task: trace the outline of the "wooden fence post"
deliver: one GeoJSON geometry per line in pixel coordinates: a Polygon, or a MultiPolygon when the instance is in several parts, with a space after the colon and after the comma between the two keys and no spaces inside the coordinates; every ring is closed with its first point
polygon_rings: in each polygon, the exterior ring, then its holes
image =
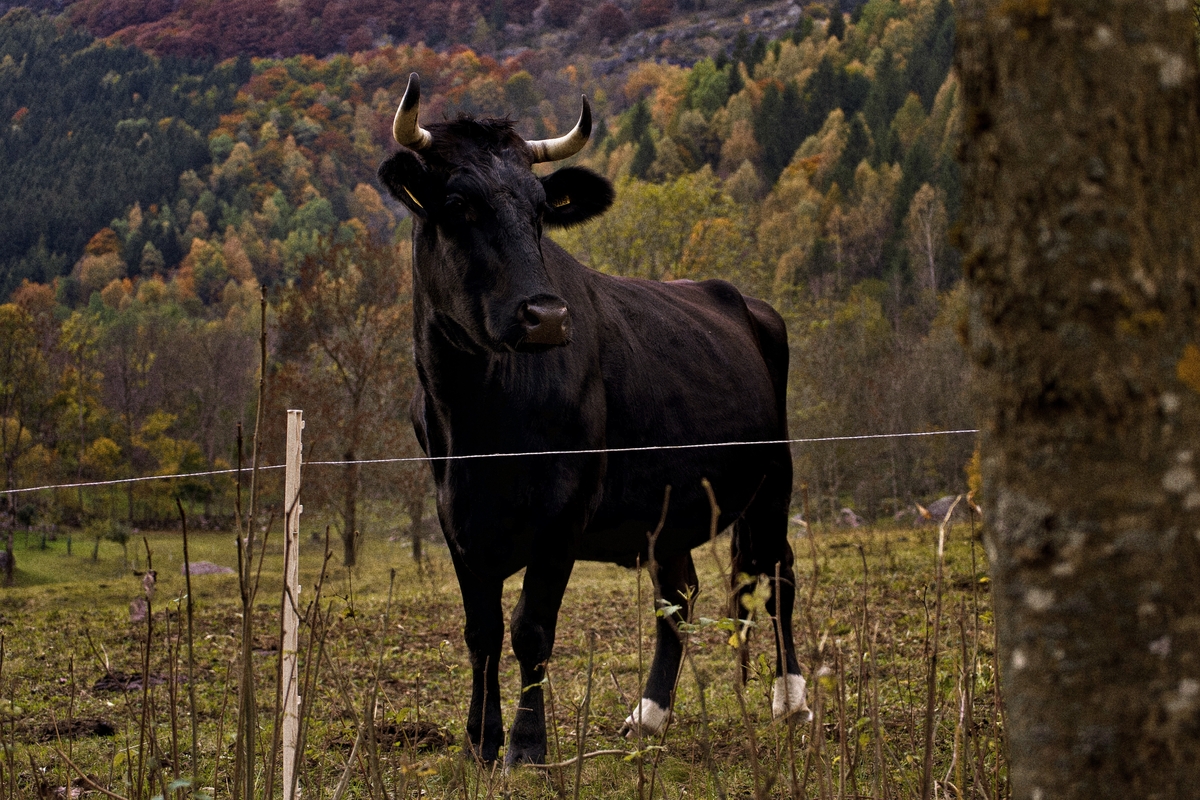
{"type": "Polygon", "coordinates": [[[285,513],[284,573],[284,588],[282,605],[281,680],[283,688],[282,723],[283,800],[295,800],[300,794],[297,772],[298,767],[297,750],[299,731],[299,709],[297,657],[298,651],[299,607],[298,557],[299,519],[304,507],[298,502],[301,480],[303,414],[302,410],[287,410],[287,428],[284,507],[285,513]]]}

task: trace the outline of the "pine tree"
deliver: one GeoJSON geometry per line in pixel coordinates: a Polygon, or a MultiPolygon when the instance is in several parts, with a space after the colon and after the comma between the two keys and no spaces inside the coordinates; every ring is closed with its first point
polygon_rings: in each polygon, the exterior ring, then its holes
{"type": "Polygon", "coordinates": [[[897,192],[894,210],[894,220],[898,226],[908,212],[910,201],[923,184],[934,182],[933,169],[933,160],[926,142],[923,138],[917,140],[905,155],[902,167],[902,176],[897,192]]]}
{"type": "Polygon", "coordinates": [[[646,100],[640,100],[628,112],[617,137],[620,143],[631,142],[639,143],[648,131],[651,119],[646,100]]]}
{"type": "Polygon", "coordinates": [[[803,15],[798,21],[791,34],[791,40],[794,44],[798,44],[802,41],[810,36],[814,28],[814,22],[811,16],[803,15]]]}
{"type": "Polygon", "coordinates": [[[649,171],[654,162],[657,155],[656,149],[650,134],[647,129],[638,141],[636,150],[630,166],[630,175],[643,181],[648,177],[649,171]]]}
{"type": "Polygon", "coordinates": [[[886,53],[875,73],[875,78],[872,82],[862,109],[868,125],[872,131],[881,131],[887,128],[898,109],[902,106],[907,95],[905,88],[903,75],[896,69],[893,56],[886,53]]]}
{"type": "Polygon", "coordinates": [[[756,37],[753,45],[751,48],[747,65],[751,69],[763,61],[766,56],[768,43],[766,37],[761,35],[756,37]]]}
{"type": "Polygon", "coordinates": [[[729,96],[733,96],[742,91],[744,87],[744,81],[741,74],[740,63],[735,60],[730,63],[726,68],[728,71],[728,86],[729,96]]]}
{"type": "Polygon", "coordinates": [[[780,92],[778,82],[770,81],[764,89],[762,100],[753,120],[755,136],[762,148],[761,164],[764,177],[768,184],[773,184],[786,166],[807,133],[797,122],[803,115],[803,105],[795,83],[789,81],[780,92]]]}
{"type": "Polygon", "coordinates": [[[835,167],[831,172],[830,181],[839,185],[844,193],[848,194],[852,191],[854,184],[854,174],[859,164],[870,155],[871,141],[870,135],[861,115],[855,115],[851,120],[847,142],[841,154],[835,167]]]}
{"type": "Polygon", "coordinates": [[[926,110],[931,109],[936,95],[949,71],[954,56],[955,36],[955,22],[953,8],[949,0],[939,0],[934,12],[933,18],[927,38],[913,52],[908,71],[909,88],[919,96],[926,110]]]}
{"type": "Polygon", "coordinates": [[[831,38],[836,38],[840,41],[844,40],[845,36],[845,20],[839,9],[835,8],[831,15],[827,30],[827,36],[831,38]]]}

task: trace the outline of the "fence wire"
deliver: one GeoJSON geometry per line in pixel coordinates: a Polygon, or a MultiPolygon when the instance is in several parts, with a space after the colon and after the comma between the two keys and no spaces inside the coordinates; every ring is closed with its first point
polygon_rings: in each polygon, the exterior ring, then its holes
{"type": "MultiPolygon", "coordinates": [[[[375,459],[306,461],[302,463],[302,467],[317,467],[468,460],[568,455],[583,455],[681,450],[724,447],[782,444],[803,444],[975,434],[979,433],[979,429],[960,429],[956,430],[800,438],[758,441],[743,441],[608,448],[551,450],[503,453],[466,454],[458,455],[399,457],[375,459]]],[[[1,493],[10,495],[64,489],[120,485],[163,480],[174,480],[249,473],[254,468],[246,467],[164,475],[154,475],[96,481],[90,481],[9,489],[1,493]]],[[[258,466],[259,471],[285,469],[285,464],[258,466]]]]}

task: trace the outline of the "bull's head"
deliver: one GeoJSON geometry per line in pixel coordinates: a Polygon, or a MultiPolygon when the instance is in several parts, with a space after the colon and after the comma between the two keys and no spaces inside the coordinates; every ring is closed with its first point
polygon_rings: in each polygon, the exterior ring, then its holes
{"type": "Polygon", "coordinates": [[[380,165],[379,177],[391,194],[414,214],[414,273],[422,291],[428,294],[434,313],[455,327],[455,334],[490,350],[540,350],[569,343],[571,327],[569,308],[553,284],[542,253],[542,227],[564,227],[580,223],[604,211],[612,203],[613,189],[607,180],[584,168],[567,167],[541,179],[532,173],[531,164],[564,159],[582,150],[591,133],[591,113],[585,96],[578,124],[567,134],[554,139],[527,141],[514,132],[511,121],[463,119],[422,127],[419,122],[420,81],[414,72],[394,119],[393,134],[402,149],[380,165]]]}

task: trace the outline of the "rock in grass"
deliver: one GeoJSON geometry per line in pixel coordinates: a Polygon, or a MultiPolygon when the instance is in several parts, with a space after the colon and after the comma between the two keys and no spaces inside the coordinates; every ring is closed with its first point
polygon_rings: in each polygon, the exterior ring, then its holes
{"type": "Polygon", "coordinates": [[[193,575],[222,574],[234,574],[236,571],[229,567],[215,564],[207,561],[198,561],[190,564],[190,569],[181,565],[181,575],[185,575],[189,572],[193,575]]]}

